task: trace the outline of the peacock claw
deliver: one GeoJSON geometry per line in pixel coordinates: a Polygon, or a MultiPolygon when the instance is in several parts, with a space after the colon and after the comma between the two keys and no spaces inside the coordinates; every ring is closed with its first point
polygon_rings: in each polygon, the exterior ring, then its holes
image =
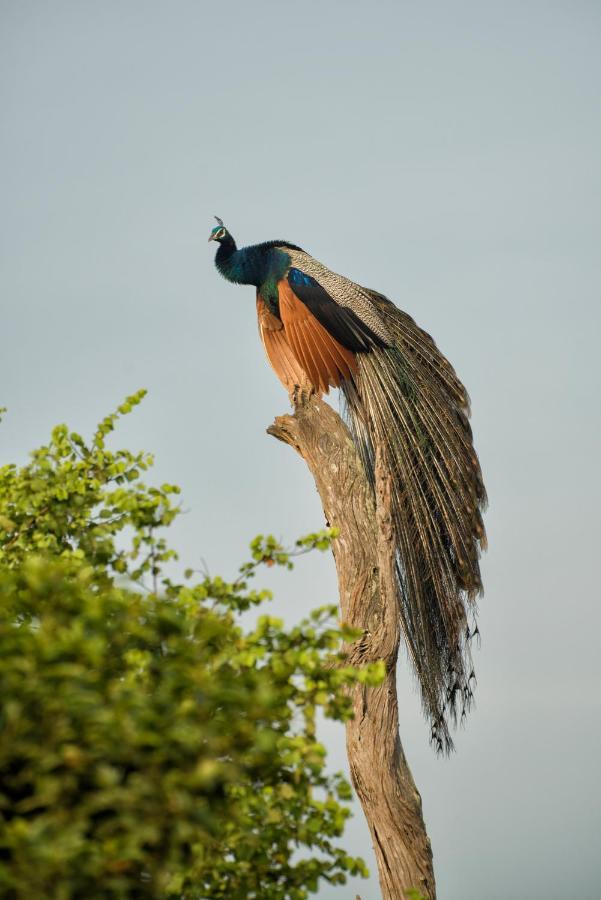
{"type": "Polygon", "coordinates": [[[291,403],[295,408],[307,405],[311,397],[315,395],[315,391],[312,386],[306,384],[302,385],[295,385],[290,395],[291,403]]]}

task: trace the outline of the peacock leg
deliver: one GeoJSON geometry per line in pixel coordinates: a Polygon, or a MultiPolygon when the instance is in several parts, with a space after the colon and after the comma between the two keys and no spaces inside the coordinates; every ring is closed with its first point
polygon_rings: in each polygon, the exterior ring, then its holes
{"type": "Polygon", "coordinates": [[[300,384],[294,385],[289,394],[291,405],[295,408],[306,406],[311,398],[318,393],[312,383],[307,380],[300,384]]]}

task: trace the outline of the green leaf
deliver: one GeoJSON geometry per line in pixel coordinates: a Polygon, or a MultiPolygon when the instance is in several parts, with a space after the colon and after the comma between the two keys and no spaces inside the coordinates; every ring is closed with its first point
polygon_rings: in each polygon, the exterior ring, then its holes
{"type": "Polygon", "coordinates": [[[290,570],[293,555],[328,548],[338,532],[331,528],[301,538],[291,550],[272,535],[259,535],[250,543],[252,560],[240,566],[238,581],[218,576],[196,579],[193,569],[185,569],[186,587],[178,583],[168,529],[178,514],[176,485],[146,486],[139,475],[153,464],[152,455],[112,448],[121,415],[128,414],[146,394],[139,390],[101,421],[89,442],[63,424],[53,429],[49,443],[34,451],[26,465],[0,467],[0,687],[1,707],[0,776],[3,821],[0,885],[14,897],[95,897],[100,887],[109,898],[144,896],[193,900],[255,896],[299,900],[325,882],[344,884],[348,874],[367,874],[366,867],[336,844],[349,814],[350,786],[342,776],[328,774],[324,747],[317,741],[316,708],[341,723],[353,713],[345,688],[357,679],[368,685],[379,683],[385,669],[378,662],[361,670],[332,664],[341,640],[354,641],[359,633],[336,626],[337,607],[322,607],[291,628],[275,617],[262,614],[254,625],[241,613],[272,598],[269,589],[248,590],[248,579],[274,564],[290,570]]]}

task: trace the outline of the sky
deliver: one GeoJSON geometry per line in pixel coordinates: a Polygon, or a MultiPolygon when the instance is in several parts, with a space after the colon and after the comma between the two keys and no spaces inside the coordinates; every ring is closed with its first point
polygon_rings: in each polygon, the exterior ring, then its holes
{"type": "MultiPolygon", "coordinates": [[[[472,394],[472,422],[490,499],[486,522],[491,548],[482,561],[486,592],[480,603],[481,650],[476,653],[477,703],[449,761],[435,758],[411,675],[404,661],[399,668],[400,735],[422,797],[441,900],[595,899],[601,890],[600,665],[601,602],[597,570],[599,527],[600,364],[601,6],[595,2],[354,2],[255,2],[0,0],[0,293],[2,305],[0,401],[9,411],[0,429],[0,462],[23,462],[60,421],[85,434],[127,394],[146,386],[149,397],[121,426],[113,444],[155,453],[154,480],[180,483],[185,511],[173,531],[183,564],[232,576],[257,532],[270,532],[286,541],[323,526],[323,514],[310,476],[299,457],[264,431],[288,406],[287,396],[269,368],[258,340],[253,288],[229,285],[214,270],[209,232],[219,214],[241,245],[280,237],[299,244],[333,269],[386,294],[430,331],[472,394]]],[[[338,595],[331,556],[303,558],[293,574],[268,573],[263,581],[278,593],[272,610],[290,622],[338,595]]],[[[321,888],[322,899],[380,896],[369,834],[358,805],[344,844],[367,859],[373,875],[343,888],[321,888]]],[[[333,770],[346,768],[342,727],[323,728],[333,770]]]]}

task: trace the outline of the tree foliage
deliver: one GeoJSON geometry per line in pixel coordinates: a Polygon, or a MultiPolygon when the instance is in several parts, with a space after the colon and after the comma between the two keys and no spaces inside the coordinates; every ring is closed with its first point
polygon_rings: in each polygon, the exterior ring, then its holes
{"type": "Polygon", "coordinates": [[[26,898],[302,898],[317,890],[320,879],[343,884],[347,874],[366,874],[365,865],[336,844],[349,813],[350,786],[340,774],[329,775],[315,728],[316,711],[343,722],[351,713],[344,687],[356,681],[378,684],[383,675],[379,663],[359,670],[346,666],[337,648],[358,635],[333,622],[334,607],[316,610],[309,619],[292,628],[265,614],[250,629],[242,627],[239,613],[268,601],[270,594],[249,585],[261,565],[291,566],[295,554],[329,547],[334,529],[307,536],[289,552],[272,537],[257,537],[251,544],[252,557],[233,582],[187,572],[183,584],[166,577],[164,565],[176,557],[163,534],[178,513],[176,486],[147,487],[139,477],[153,463],[149,454],[110,450],[105,443],[118,418],[143,399],[140,391],[102,421],[90,442],[61,425],[23,468],[7,464],[0,472],[0,895],[26,898]]]}

